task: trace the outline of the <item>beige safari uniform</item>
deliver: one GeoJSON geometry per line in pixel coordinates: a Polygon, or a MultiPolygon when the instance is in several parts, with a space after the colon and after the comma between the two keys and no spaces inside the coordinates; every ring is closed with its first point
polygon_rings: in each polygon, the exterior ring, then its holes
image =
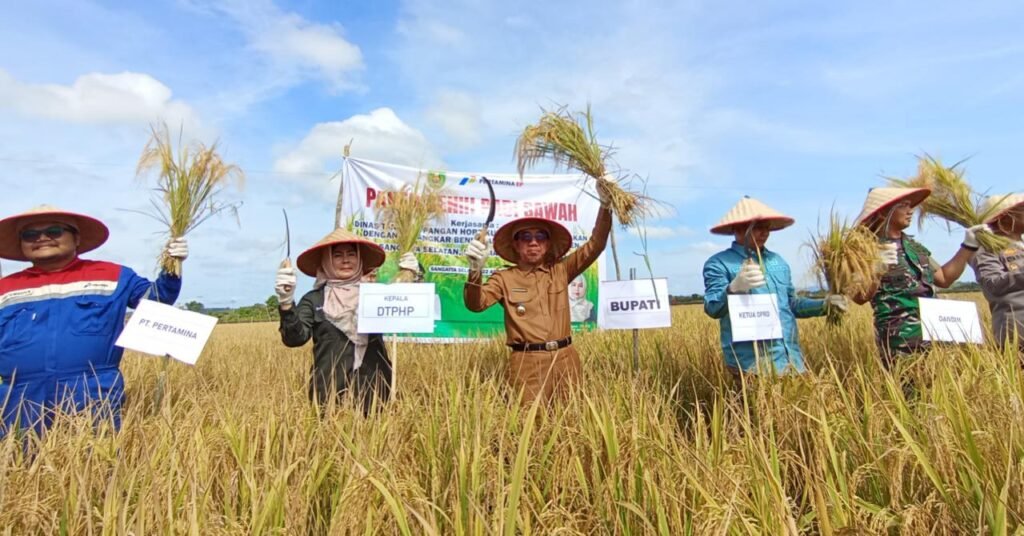
{"type": "MultiPolygon", "coordinates": [[[[522,270],[517,266],[497,271],[483,284],[481,271],[470,271],[464,290],[464,302],[470,311],[479,312],[499,302],[503,305],[507,344],[526,343],[542,343],[561,340],[571,335],[571,328],[568,293],[568,284],[593,263],[604,250],[612,224],[611,213],[603,207],[599,212],[590,239],[574,251],[552,264],[541,265],[530,271],[522,270]],[[516,311],[521,304],[526,310],[521,317],[516,311]]],[[[507,372],[509,383],[515,388],[523,391],[523,403],[529,403],[539,396],[544,400],[565,394],[568,384],[576,381],[580,373],[580,360],[575,349],[571,346],[552,351],[512,351],[507,372]]]]}

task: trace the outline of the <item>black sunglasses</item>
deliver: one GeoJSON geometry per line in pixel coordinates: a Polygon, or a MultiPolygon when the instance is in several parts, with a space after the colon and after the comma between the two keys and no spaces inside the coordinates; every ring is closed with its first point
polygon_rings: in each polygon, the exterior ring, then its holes
{"type": "Polygon", "coordinates": [[[23,230],[20,234],[20,239],[24,242],[34,242],[41,238],[44,234],[47,238],[54,239],[58,239],[63,236],[66,231],[74,234],[78,231],[71,227],[54,225],[43,229],[29,229],[23,230]]]}
{"type": "Polygon", "coordinates": [[[528,243],[534,240],[538,242],[546,242],[549,238],[548,233],[544,231],[538,231],[534,233],[526,232],[521,232],[517,233],[516,238],[517,240],[522,241],[528,243]]]}

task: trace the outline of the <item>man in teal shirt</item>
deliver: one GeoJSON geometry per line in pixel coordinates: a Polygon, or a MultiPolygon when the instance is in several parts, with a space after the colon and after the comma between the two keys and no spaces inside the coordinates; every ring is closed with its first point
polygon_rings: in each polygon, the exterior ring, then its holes
{"type": "Polygon", "coordinates": [[[781,374],[806,372],[800,347],[796,319],[823,316],[827,307],[848,308],[846,297],[831,294],[824,301],[797,297],[792,282],[790,267],[781,256],[764,248],[770,233],[788,227],[794,223],[793,219],[752,198],[745,197],[710,231],[715,234],[733,235],[735,240],[730,248],[714,255],[704,264],[703,273],[705,286],[704,309],[709,316],[719,320],[725,365],[736,377],[741,373],[768,373],[781,374]],[[729,294],[773,294],[777,296],[778,314],[782,327],[782,338],[754,342],[734,342],[728,300],[729,294]]]}

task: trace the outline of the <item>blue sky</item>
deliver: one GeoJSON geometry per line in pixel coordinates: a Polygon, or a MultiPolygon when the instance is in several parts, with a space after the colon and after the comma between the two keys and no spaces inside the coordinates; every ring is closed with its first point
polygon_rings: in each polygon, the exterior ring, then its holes
{"type": "MultiPolygon", "coordinates": [[[[617,165],[649,179],[649,192],[673,206],[673,212],[647,224],[655,274],[669,277],[672,293],[700,292],[703,260],[729,243],[706,232],[742,195],[751,195],[797,218],[796,226],[773,235],[769,244],[789,259],[800,284],[811,285],[801,244],[832,207],[851,217],[857,213],[868,188],[882,183],[881,175],[910,175],[917,154],[927,151],[951,161],[970,156],[968,176],[979,190],[1021,190],[1017,153],[1024,133],[1020,118],[1024,95],[1024,4],[1017,2],[628,2],[426,2],[273,1],[247,0],[116,2],[38,0],[8,4],[0,21],[0,189],[0,212],[6,216],[46,202],[100,216],[113,228],[111,241],[91,257],[114,260],[153,276],[162,241],[159,224],[136,213],[150,202],[147,188],[134,180],[134,166],[152,120],[164,119],[203,141],[220,140],[223,155],[247,171],[239,227],[229,217],[207,222],[191,236],[182,299],[213,305],[238,305],[261,301],[271,294],[276,266],[283,254],[280,207],[289,209],[295,250],[310,244],[330,230],[342,144],[355,137],[353,155],[403,164],[496,172],[513,170],[512,149],[517,131],[537,118],[540,105],[593,106],[600,138],[618,146],[617,165]]],[[[943,261],[953,253],[963,234],[932,223],[919,236],[943,261]]],[[[625,239],[622,250],[638,250],[635,240],[625,239]]],[[[625,254],[626,267],[641,263],[625,254]]],[[[21,267],[5,261],[5,273],[21,267]]]]}

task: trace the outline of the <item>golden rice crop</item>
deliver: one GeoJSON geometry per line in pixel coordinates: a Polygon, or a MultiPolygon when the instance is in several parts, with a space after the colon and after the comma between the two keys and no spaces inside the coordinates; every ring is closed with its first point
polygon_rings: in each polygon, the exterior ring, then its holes
{"type": "MultiPolygon", "coordinates": [[[[826,231],[812,238],[810,244],[814,259],[813,269],[818,277],[819,285],[834,294],[841,294],[850,298],[866,294],[880,276],[877,259],[878,255],[878,239],[867,227],[851,225],[833,211],[829,218],[829,224],[826,231]]],[[[842,322],[842,311],[835,308],[829,308],[827,315],[828,324],[834,326],[842,322]]]]}
{"type": "MultiPolygon", "coordinates": [[[[924,219],[931,217],[958,224],[965,228],[984,223],[990,214],[981,209],[981,196],[974,192],[965,178],[964,160],[947,167],[938,159],[926,154],[918,158],[918,173],[909,179],[890,178],[889,183],[894,186],[909,188],[929,188],[932,193],[920,206],[919,225],[923,225],[924,219]]],[[[1010,240],[990,232],[981,232],[977,234],[980,246],[991,252],[1002,251],[1011,244],[1010,240]]]]}
{"type": "MultiPolygon", "coordinates": [[[[208,147],[201,143],[183,144],[179,136],[176,156],[167,124],[151,127],[151,135],[138,161],[136,175],[141,178],[154,171],[156,176],[155,190],[159,196],[159,201],[151,201],[155,211],[154,217],[166,225],[170,239],[183,237],[207,219],[225,210],[237,213],[237,204],[226,203],[218,198],[225,186],[233,180],[239,187],[244,181],[244,174],[238,166],[224,162],[219,153],[216,142],[208,147]]],[[[160,260],[161,268],[170,273],[181,276],[181,262],[162,254],[160,260]]]]}
{"type": "MultiPolygon", "coordinates": [[[[417,180],[415,184],[407,184],[398,189],[384,190],[378,198],[377,219],[395,233],[396,257],[412,251],[420,239],[423,227],[430,222],[441,222],[446,216],[442,191],[428,186],[425,181],[417,180]]],[[[416,275],[406,270],[400,270],[393,281],[398,282],[412,282],[416,275]]]]}
{"type": "Polygon", "coordinates": [[[641,331],[639,370],[632,371],[629,331],[590,332],[573,336],[584,370],[580,391],[555,408],[519,408],[503,384],[507,350],[499,340],[455,345],[398,345],[405,366],[399,396],[367,419],[346,400],[321,415],[306,397],[311,348],[284,348],[274,323],[220,325],[195,368],[172,361],[163,404],[155,405],[151,388],[162,366],[159,360],[128,352],[123,365],[128,395],[122,432],[93,434],[90,419],[58,416],[56,426],[44,438],[8,436],[0,441],[0,527],[9,534],[396,534],[1016,534],[1024,525],[1024,376],[1016,354],[984,346],[942,347],[926,358],[909,358],[892,374],[878,366],[868,307],[854,307],[839,329],[826,329],[823,319],[800,320],[801,347],[811,374],[801,377],[749,380],[745,393],[736,389],[722,367],[717,324],[697,306],[673,307],[673,328],[641,331]],[[901,386],[903,379],[918,385],[917,398],[907,399],[901,386]]]}
{"type": "Polygon", "coordinates": [[[653,210],[653,200],[645,194],[624,189],[609,172],[606,165],[612,154],[611,148],[597,143],[592,116],[588,105],[587,111],[571,113],[563,106],[552,111],[543,111],[538,123],[526,126],[517,140],[514,151],[520,175],[540,161],[550,158],[558,168],[578,171],[596,181],[595,186],[599,193],[609,200],[609,207],[623,225],[630,225],[653,210]]]}

